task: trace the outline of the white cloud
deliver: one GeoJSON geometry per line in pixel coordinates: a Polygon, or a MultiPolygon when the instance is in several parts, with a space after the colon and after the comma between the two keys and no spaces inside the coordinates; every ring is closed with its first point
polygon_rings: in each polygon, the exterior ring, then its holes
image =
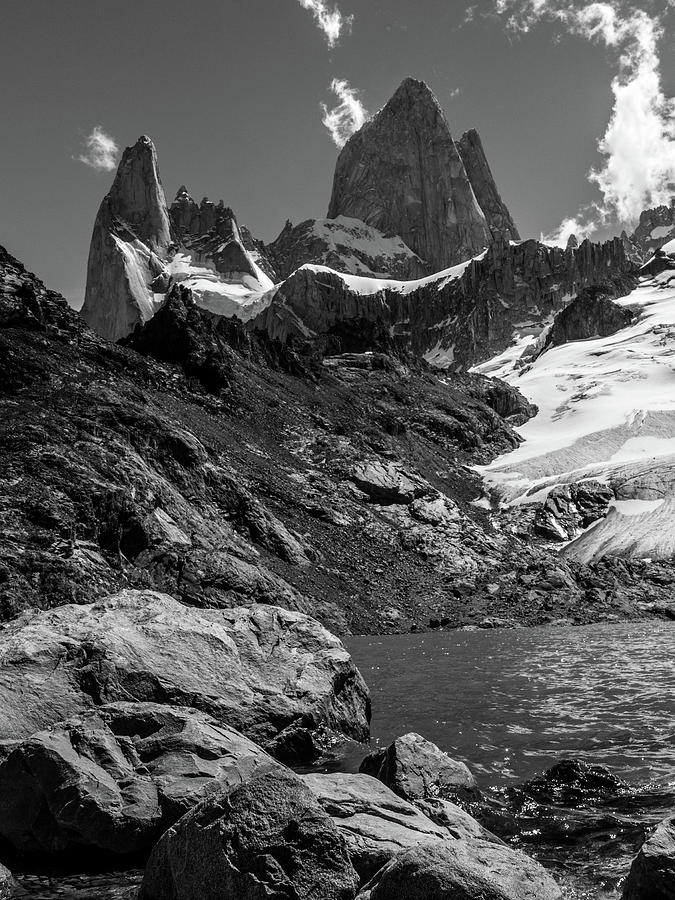
{"type": "MultiPolygon", "coordinates": [[[[669,202],[675,191],[675,100],[664,95],[660,74],[659,43],[662,36],[661,18],[665,11],[650,13],[634,6],[626,7],[617,0],[606,0],[589,4],[567,3],[562,0],[494,0],[497,13],[507,16],[508,28],[527,32],[542,19],[557,21],[569,31],[593,42],[603,44],[614,52],[618,71],[611,86],[614,97],[612,114],[603,136],[597,144],[603,159],[601,166],[589,173],[589,180],[598,186],[603,198],[593,219],[606,220],[611,218],[621,223],[634,224],[643,208],[669,202]]],[[[560,230],[573,219],[561,223],[560,230]]]]}
{"type": "Polygon", "coordinates": [[[114,138],[107,134],[101,126],[95,126],[92,131],[85,139],[86,153],[79,155],[77,159],[90,167],[100,171],[109,171],[116,168],[119,148],[114,138]]]}
{"type": "Polygon", "coordinates": [[[566,247],[570,236],[574,235],[580,242],[593,235],[604,221],[603,211],[596,206],[591,205],[578,213],[577,216],[565,218],[553,233],[541,236],[541,241],[546,244],[556,246],[566,247]]]}
{"type": "Polygon", "coordinates": [[[322,121],[328,130],[333,141],[338,147],[342,147],[353,133],[360,129],[367,119],[369,114],[359,99],[356,90],[345,80],[334,78],[330,87],[332,91],[340,101],[338,105],[331,109],[325,104],[321,104],[323,115],[322,121]]]}
{"type": "Polygon", "coordinates": [[[330,10],[325,0],[299,0],[300,5],[305,9],[311,12],[317,25],[324,34],[330,49],[336,45],[343,31],[348,31],[351,27],[353,16],[343,16],[341,12],[337,6],[330,10]]]}

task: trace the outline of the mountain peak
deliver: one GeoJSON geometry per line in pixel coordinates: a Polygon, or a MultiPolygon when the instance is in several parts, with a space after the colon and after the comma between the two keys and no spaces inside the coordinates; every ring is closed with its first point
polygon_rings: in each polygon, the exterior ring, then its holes
{"type": "Polygon", "coordinates": [[[477,254],[489,243],[489,230],[485,216],[478,203],[442,109],[430,88],[423,81],[406,77],[386,105],[347,142],[338,158],[328,216],[331,220],[341,215],[359,219],[387,235],[397,234],[419,256],[436,270],[442,270],[477,254]]]}
{"type": "Polygon", "coordinates": [[[135,144],[125,149],[110,191],[103,202],[108,206],[110,214],[123,222],[133,230],[135,236],[155,251],[165,248],[171,241],[170,227],[166,202],[159,173],[156,149],[151,139],[143,134],[135,144]]]}

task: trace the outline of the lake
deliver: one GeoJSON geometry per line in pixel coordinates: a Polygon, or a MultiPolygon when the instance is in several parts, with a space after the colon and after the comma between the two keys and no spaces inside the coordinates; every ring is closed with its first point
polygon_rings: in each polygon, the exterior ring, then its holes
{"type": "Polygon", "coordinates": [[[373,705],[372,742],[382,744],[409,731],[417,731],[453,756],[467,763],[488,795],[509,806],[515,818],[524,816],[516,785],[564,758],[573,757],[606,766],[630,785],[622,797],[580,810],[541,810],[542,823],[533,822],[531,808],[521,824],[528,836],[511,839],[553,869],[574,897],[615,896],[645,829],[675,808],[675,623],[596,624],[584,627],[439,632],[413,635],[350,638],[345,642],[371,689],[373,705]]]}

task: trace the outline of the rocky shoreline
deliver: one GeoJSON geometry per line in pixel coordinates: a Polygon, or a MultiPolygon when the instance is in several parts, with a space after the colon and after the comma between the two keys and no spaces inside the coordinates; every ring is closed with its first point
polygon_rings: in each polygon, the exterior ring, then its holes
{"type": "MultiPolygon", "coordinates": [[[[402,897],[447,900],[459,893],[468,900],[559,900],[563,895],[550,873],[516,846],[527,847],[517,830],[527,818],[543,828],[558,805],[584,810],[586,803],[620,795],[626,786],[600,766],[564,761],[516,790],[509,808],[481,791],[471,771],[418,734],[407,734],[368,754],[370,700],[366,685],[340,641],[307,615],[261,604],[224,610],[195,610],[153,591],[126,591],[90,605],[29,612],[0,628],[0,761],[0,858],[17,872],[18,882],[0,865],[0,897],[53,896],[91,897],[185,900],[259,897],[356,900],[402,897]],[[346,744],[363,748],[359,773],[331,771],[346,744]],[[520,820],[508,811],[521,807],[520,820]]],[[[644,842],[623,889],[626,900],[649,900],[659,885],[674,889],[675,841],[669,820],[644,842]]]]}

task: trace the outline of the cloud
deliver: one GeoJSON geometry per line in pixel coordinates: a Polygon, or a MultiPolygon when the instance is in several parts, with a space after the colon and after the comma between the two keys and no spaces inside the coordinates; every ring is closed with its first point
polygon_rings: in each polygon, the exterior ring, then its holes
{"type": "Polygon", "coordinates": [[[566,247],[569,239],[573,235],[580,241],[592,236],[604,222],[605,218],[602,208],[592,204],[579,212],[576,216],[565,218],[554,232],[541,236],[541,242],[549,245],[566,247]]]}
{"type": "Polygon", "coordinates": [[[114,138],[107,134],[101,126],[95,126],[92,131],[85,139],[86,153],[80,155],[76,158],[91,168],[101,171],[109,171],[116,168],[119,148],[114,138]]]}
{"type": "Polygon", "coordinates": [[[350,86],[346,80],[334,78],[331,83],[330,89],[341,102],[330,110],[326,104],[321,104],[323,115],[322,121],[330,133],[331,138],[338,147],[342,147],[353,133],[360,129],[369,116],[367,111],[359,99],[356,90],[350,86]]]}
{"type": "Polygon", "coordinates": [[[497,13],[506,17],[509,29],[527,32],[541,20],[558,21],[567,31],[609,48],[615,56],[617,72],[610,86],[614,97],[612,113],[604,134],[598,142],[598,149],[603,158],[602,164],[588,174],[589,180],[599,188],[603,200],[592,213],[598,221],[612,219],[632,225],[644,208],[669,202],[675,191],[675,100],[664,95],[660,74],[659,42],[662,36],[662,19],[665,9],[651,13],[633,6],[627,7],[618,0],[582,4],[577,0],[571,4],[557,0],[494,0],[497,13]]]}
{"type": "Polygon", "coordinates": [[[343,31],[348,31],[351,27],[353,16],[344,16],[336,5],[332,10],[328,8],[326,0],[299,0],[300,5],[305,9],[311,12],[318,28],[324,33],[328,44],[331,49],[336,45],[343,31]]]}

